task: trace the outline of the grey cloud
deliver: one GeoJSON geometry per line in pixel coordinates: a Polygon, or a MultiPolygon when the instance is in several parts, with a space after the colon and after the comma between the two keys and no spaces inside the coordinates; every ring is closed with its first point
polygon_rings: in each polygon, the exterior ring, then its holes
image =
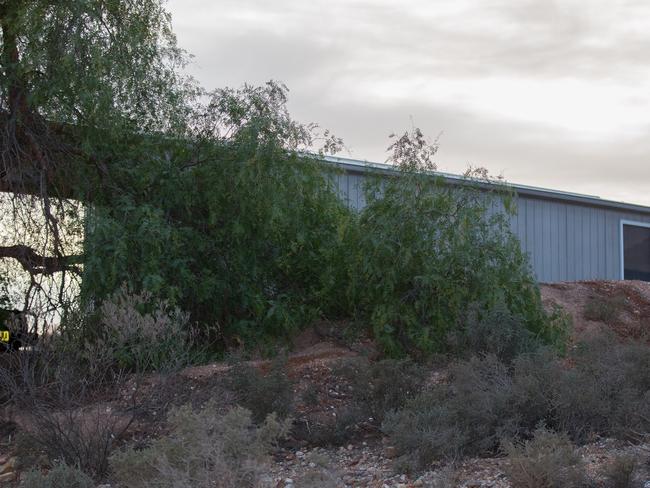
{"type": "Polygon", "coordinates": [[[385,81],[419,83],[434,93],[438,82],[472,81],[480,91],[481,81],[490,77],[556,82],[574,77],[595,84],[605,80],[616,85],[622,97],[630,90],[626,102],[633,106],[650,104],[642,89],[650,82],[650,67],[646,61],[650,46],[650,6],[641,1],[459,0],[432,2],[412,0],[399,3],[380,0],[313,0],[309,2],[293,0],[224,0],[217,3],[204,0],[176,0],[169,2],[180,44],[196,55],[196,64],[190,69],[207,88],[278,79],[291,87],[290,108],[299,120],[318,122],[344,138],[356,158],[384,161],[389,133],[407,128],[412,114],[415,123],[433,136],[444,130],[439,157],[443,169],[459,172],[468,164],[483,165],[515,182],[588,193],[650,205],[645,182],[650,181],[650,127],[636,127],[634,134],[584,140],[549,124],[516,122],[496,112],[486,114],[464,101],[425,98],[419,93],[364,94],[363,89],[385,81]]]}

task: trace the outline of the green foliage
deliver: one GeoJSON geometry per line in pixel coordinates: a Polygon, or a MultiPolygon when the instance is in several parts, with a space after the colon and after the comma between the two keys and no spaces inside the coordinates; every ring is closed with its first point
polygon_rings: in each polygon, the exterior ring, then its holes
{"type": "Polygon", "coordinates": [[[509,462],[506,466],[506,472],[514,488],[588,488],[589,484],[582,460],[567,436],[541,427],[534,431],[532,439],[517,443],[505,442],[503,447],[509,462]]]}
{"type": "Polygon", "coordinates": [[[39,471],[33,470],[26,473],[20,486],[27,488],[94,488],[95,484],[90,477],[80,470],[62,463],[56,465],[45,474],[39,471]]]}
{"type": "Polygon", "coordinates": [[[258,486],[259,477],[263,474],[268,455],[279,440],[287,434],[290,425],[290,421],[279,422],[274,415],[268,417],[260,427],[254,425],[249,411],[238,407],[223,415],[218,415],[215,404],[209,403],[197,412],[187,405],[171,412],[169,416],[171,434],[154,440],[150,447],[140,450],[129,448],[112,456],[111,463],[113,478],[119,487],[142,488],[153,486],[164,488],[187,486],[202,488],[213,487],[216,479],[221,488],[258,486]]]}
{"type": "Polygon", "coordinates": [[[432,160],[438,145],[429,145],[417,129],[413,134],[405,134],[394,143],[392,162],[400,169],[399,176],[379,179],[367,189],[368,206],[361,213],[356,246],[357,252],[352,275],[352,294],[371,323],[374,336],[389,355],[402,355],[408,352],[426,355],[444,350],[448,334],[461,327],[464,314],[470,304],[475,304],[481,312],[488,312],[498,304],[503,304],[512,315],[517,317],[532,336],[546,342],[557,342],[565,333],[553,325],[543,312],[539,293],[527,261],[509,227],[509,219],[512,209],[511,196],[505,187],[489,179],[483,170],[468,171],[463,181],[451,185],[432,175],[436,167],[432,160]]]}
{"type": "Polygon", "coordinates": [[[293,384],[287,376],[284,363],[276,359],[272,364],[269,372],[265,374],[252,365],[245,363],[238,363],[232,366],[228,376],[228,383],[238,397],[238,402],[243,406],[251,411],[254,421],[261,422],[270,414],[275,413],[281,419],[287,418],[293,410],[293,384]]]}
{"type": "Polygon", "coordinates": [[[89,214],[84,281],[85,297],[95,300],[111,293],[125,281],[134,290],[144,289],[190,313],[192,320],[201,324],[210,337],[228,345],[252,344],[269,337],[286,337],[320,313],[345,311],[341,281],[346,272],[336,257],[343,252],[341,242],[353,218],[335,194],[325,166],[295,151],[311,144],[312,130],[292,122],[286,111],[286,88],[271,82],[263,88],[246,87],[238,91],[224,90],[216,92],[204,117],[200,119],[201,137],[182,143],[165,142],[169,152],[166,157],[159,150],[122,174],[125,189],[107,206],[94,208],[89,214]]]}

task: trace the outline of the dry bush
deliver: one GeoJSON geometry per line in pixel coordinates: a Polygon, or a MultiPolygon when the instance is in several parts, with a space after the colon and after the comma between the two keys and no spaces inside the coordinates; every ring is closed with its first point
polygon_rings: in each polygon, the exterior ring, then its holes
{"type": "Polygon", "coordinates": [[[525,319],[521,316],[511,312],[503,302],[497,302],[492,309],[482,310],[477,304],[473,304],[469,307],[464,319],[464,327],[448,334],[448,342],[450,347],[455,354],[462,357],[467,357],[474,354],[493,354],[503,362],[510,363],[519,355],[537,349],[541,344],[526,327],[525,319]]]}
{"type": "Polygon", "coordinates": [[[622,342],[609,335],[594,337],[576,347],[567,358],[560,358],[554,351],[543,349],[518,357],[509,365],[490,355],[456,363],[450,367],[449,383],[437,385],[408,401],[402,409],[387,416],[382,428],[400,454],[418,470],[437,459],[451,459],[464,456],[495,454],[501,438],[529,438],[540,421],[555,431],[566,432],[574,443],[585,443],[598,435],[642,442],[650,430],[650,346],[644,343],[622,342]]]}
{"type": "Polygon", "coordinates": [[[616,455],[605,467],[602,473],[605,483],[605,488],[642,488],[644,485],[643,481],[639,479],[638,475],[639,465],[639,461],[636,457],[629,455],[616,455]]]}
{"type": "Polygon", "coordinates": [[[196,412],[188,405],[171,412],[168,418],[172,434],[153,441],[150,447],[138,451],[131,448],[114,454],[111,458],[112,477],[119,487],[142,488],[153,486],[160,488],[179,488],[191,486],[198,488],[212,488],[217,479],[221,488],[256,486],[264,470],[268,455],[280,438],[285,436],[290,426],[290,420],[278,421],[276,415],[270,415],[261,426],[255,426],[250,412],[238,406],[223,416],[218,415],[214,404],[209,403],[196,412]]]}
{"type": "Polygon", "coordinates": [[[422,389],[427,373],[424,367],[410,360],[399,360],[389,359],[373,362],[365,358],[354,358],[342,362],[335,372],[339,376],[349,385],[352,402],[361,411],[359,416],[378,424],[382,422],[386,414],[399,409],[411,398],[418,394],[422,389]]]}
{"type": "Polygon", "coordinates": [[[46,473],[34,470],[27,472],[24,476],[21,486],[25,488],[94,488],[95,484],[91,478],[81,470],[69,466],[63,463],[56,465],[46,473]]]}
{"type": "Polygon", "coordinates": [[[592,297],[588,299],[584,306],[583,313],[583,317],[588,320],[599,321],[610,325],[614,325],[620,321],[622,315],[628,307],[624,296],[616,296],[606,297],[592,297]]]}
{"type": "Polygon", "coordinates": [[[269,372],[265,374],[250,364],[242,362],[235,363],[230,369],[227,381],[230,387],[236,394],[241,405],[251,411],[255,422],[262,422],[270,413],[275,413],[282,419],[287,418],[293,410],[294,394],[293,385],[286,373],[286,361],[277,358],[272,364],[269,372]]]}
{"type": "Polygon", "coordinates": [[[467,362],[455,363],[450,370],[450,382],[425,391],[407,402],[404,408],[388,415],[381,428],[390,438],[401,457],[399,462],[414,471],[425,468],[434,460],[453,459],[466,455],[482,455],[494,452],[502,436],[516,436],[519,427],[516,406],[513,401],[513,383],[507,367],[494,356],[474,358],[467,362]]]}
{"type": "Polygon", "coordinates": [[[513,488],[580,488],[589,486],[582,461],[566,434],[559,434],[542,427],[535,430],[533,438],[527,441],[517,443],[505,442],[503,448],[508,458],[508,463],[505,469],[513,488]]]}
{"type": "MultiPolygon", "coordinates": [[[[187,356],[183,350],[177,357],[171,349],[165,349],[163,355],[156,338],[167,341],[167,332],[172,329],[181,333],[187,322],[176,310],[164,315],[159,305],[152,304],[153,313],[140,312],[139,307],[145,304],[144,295],[129,295],[122,289],[111,302],[105,302],[99,309],[100,313],[91,319],[89,314],[78,314],[74,323],[71,318],[58,334],[42,337],[37,348],[12,355],[11,360],[0,366],[0,385],[8,395],[16,411],[25,434],[53,460],[60,460],[77,467],[93,477],[100,477],[107,472],[108,458],[115,444],[128,429],[137,414],[145,408],[146,400],[140,388],[146,373],[154,369],[168,371],[183,364],[187,356]],[[93,341],[83,329],[90,325],[95,325],[93,341]],[[143,347],[145,340],[152,340],[150,348],[143,347]]],[[[185,348],[184,339],[174,338],[180,340],[178,348],[185,348]]]]}

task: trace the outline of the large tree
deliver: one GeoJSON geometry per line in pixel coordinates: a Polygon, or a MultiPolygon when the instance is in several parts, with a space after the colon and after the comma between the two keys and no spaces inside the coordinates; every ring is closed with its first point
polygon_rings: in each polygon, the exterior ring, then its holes
{"type": "MultiPolygon", "coordinates": [[[[79,230],[81,202],[109,198],[119,185],[118,166],[130,165],[144,149],[140,141],[150,134],[184,135],[189,107],[188,98],[198,93],[192,84],[178,74],[186,56],[177,46],[170,24],[170,17],[159,0],[0,0],[0,192],[4,192],[0,258],[18,263],[29,275],[30,284],[25,302],[44,285],[43,278],[62,273],[79,273],[79,230]]],[[[58,293],[48,295],[62,297],[67,280],[57,279],[58,293]]]]}

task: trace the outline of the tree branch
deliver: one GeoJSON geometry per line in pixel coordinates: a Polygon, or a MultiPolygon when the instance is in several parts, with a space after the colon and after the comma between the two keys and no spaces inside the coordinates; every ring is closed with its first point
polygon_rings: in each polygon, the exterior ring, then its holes
{"type": "Polygon", "coordinates": [[[11,258],[16,260],[20,263],[24,270],[30,273],[30,275],[51,275],[57,272],[64,271],[69,271],[78,274],[82,273],[79,265],[82,261],[82,255],[74,255],[58,257],[40,255],[32,248],[26,245],[15,245],[13,246],[0,246],[0,258],[11,258]]]}

